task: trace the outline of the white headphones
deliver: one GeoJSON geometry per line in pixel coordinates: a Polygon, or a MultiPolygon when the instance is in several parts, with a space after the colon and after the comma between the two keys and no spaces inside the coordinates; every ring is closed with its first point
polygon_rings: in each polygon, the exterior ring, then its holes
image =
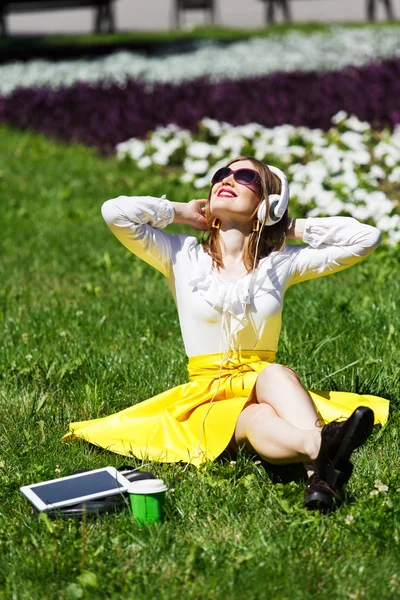
{"type": "Polygon", "coordinates": [[[284,173],[276,167],[267,165],[271,172],[278,176],[281,182],[281,194],[272,194],[268,196],[269,204],[269,213],[267,216],[267,203],[265,199],[263,199],[259,206],[257,213],[257,217],[263,226],[270,226],[275,224],[281,220],[288,206],[290,194],[289,191],[289,183],[284,173]]]}

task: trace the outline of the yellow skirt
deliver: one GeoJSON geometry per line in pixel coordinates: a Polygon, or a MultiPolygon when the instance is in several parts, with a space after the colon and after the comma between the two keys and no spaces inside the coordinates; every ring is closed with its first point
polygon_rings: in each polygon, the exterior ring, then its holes
{"type": "MultiPolygon", "coordinates": [[[[69,431],[63,439],[80,438],[118,454],[162,462],[189,462],[197,466],[219,456],[228,445],[233,435],[238,417],[246,403],[259,373],[270,364],[275,362],[275,352],[253,352],[247,351],[231,358],[221,366],[221,354],[202,355],[190,358],[188,366],[190,382],[176,387],[110,416],[92,420],[71,423],[69,431]]],[[[384,424],[388,419],[389,401],[375,396],[343,392],[310,391],[317,412],[323,422],[346,418],[360,405],[368,406],[375,412],[375,424],[384,424]]]]}

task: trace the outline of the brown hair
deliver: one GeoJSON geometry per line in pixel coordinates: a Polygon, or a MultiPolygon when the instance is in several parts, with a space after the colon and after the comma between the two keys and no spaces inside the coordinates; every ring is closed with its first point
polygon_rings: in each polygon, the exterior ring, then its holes
{"type": "MultiPolygon", "coordinates": [[[[245,245],[243,255],[243,262],[248,272],[250,272],[254,266],[257,267],[261,259],[267,256],[272,252],[282,249],[286,242],[286,235],[288,224],[288,211],[286,210],[280,221],[271,226],[264,226],[261,222],[262,232],[250,232],[245,245]],[[256,250],[257,240],[260,234],[260,240],[258,245],[257,256],[255,256],[256,250]]],[[[252,157],[242,156],[230,161],[227,166],[239,161],[250,161],[260,175],[261,183],[261,190],[260,203],[263,198],[267,199],[270,194],[281,194],[281,182],[278,176],[271,172],[266,164],[252,157]]],[[[220,235],[219,229],[211,227],[212,219],[209,209],[209,203],[212,190],[211,186],[206,207],[206,217],[209,229],[208,236],[202,240],[202,245],[204,249],[212,258],[214,266],[221,268],[223,264],[220,235]]],[[[256,218],[258,205],[254,212],[253,218],[256,218]]]]}

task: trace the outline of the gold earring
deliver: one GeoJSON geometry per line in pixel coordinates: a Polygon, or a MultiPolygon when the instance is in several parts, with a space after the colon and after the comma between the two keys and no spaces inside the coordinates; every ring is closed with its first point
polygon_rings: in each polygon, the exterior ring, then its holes
{"type": "Polygon", "coordinates": [[[260,229],[260,223],[259,219],[255,219],[253,220],[252,231],[254,232],[258,232],[260,229]]]}
{"type": "Polygon", "coordinates": [[[221,222],[219,218],[214,218],[212,222],[212,228],[219,229],[220,229],[221,222]]]}

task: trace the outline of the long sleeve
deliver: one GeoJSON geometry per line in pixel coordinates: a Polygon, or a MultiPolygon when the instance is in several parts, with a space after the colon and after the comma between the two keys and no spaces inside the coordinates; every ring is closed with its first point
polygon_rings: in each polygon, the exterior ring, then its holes
{"type": "Polygon", "coordinates": [[[173,221],[174,211],[172,204],[168,200],[148,196],[142,197],[134,197],[120,196],[104,203],[102,207],[102,215],[112,232],[125,247],[137,256],[158,270],[168,278],[170,274],[174,251],[174,240],[177,236],[167,234],[161,230],[173,221]]]}
{"type": "Polygon", "coordinates": [[[328,217],[324,218],[307,218],[305,226],[303,240],[309,246],[290,246],[293,257],[289,285],[340,271],[360,261],[373,251],[381,240],[381,234],[377,228],[359,222],[355,219],[350,217],[328,217]]]}

